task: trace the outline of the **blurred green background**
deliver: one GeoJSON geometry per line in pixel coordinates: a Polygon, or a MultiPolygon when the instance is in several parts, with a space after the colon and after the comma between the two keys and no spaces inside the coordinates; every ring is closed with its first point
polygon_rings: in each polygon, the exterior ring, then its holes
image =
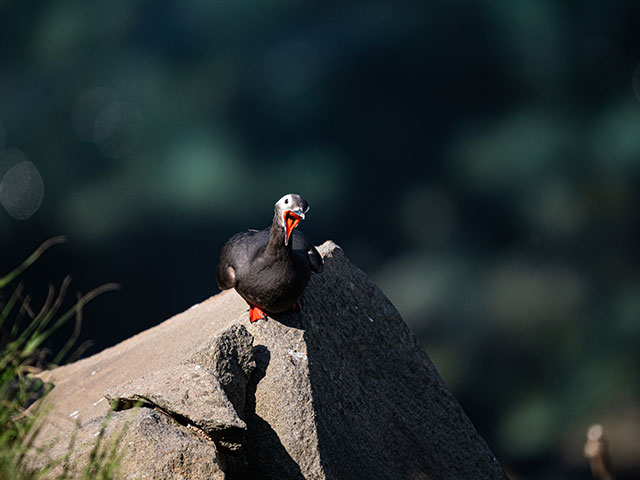
{"type": "Polygon", "coordinates": [[[581,452],[587,426],[601,421],[609,433],[618,478],[640,478],[640,262],[638,213],[640,204],[640,2],[584,0],[301,2],[283,0],[59,1],[0,1],[0,265],[6,273],[46,238],[66,233],[70,242],[47,254],[33,270],[27,284],[35,299],[45,296],[48,281],[58,285],[65,273],[73,273],[75,289],[86,291],[102,282],[120,282],[123,291],[101,297],[86,308],[82,339],[94,339],[91,354],[156,324],[216,292],[214,272],[219,247],[233,232],[269,225],[275,200],[289,191],[303,194],[313,207],[302,229],[317,243],[332,239],[380,285],[418,336],[447,383],[514,479],[591,478],[581,452]]]}

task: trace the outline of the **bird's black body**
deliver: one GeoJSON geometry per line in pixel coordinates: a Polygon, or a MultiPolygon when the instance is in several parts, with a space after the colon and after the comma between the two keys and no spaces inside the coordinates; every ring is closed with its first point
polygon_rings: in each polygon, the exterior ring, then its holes
{"type": "MultiPolygon", "coordinates": [[[[312,272],[321,273],[323,264],[321,256],[307,237],[302,232],[290,230],[290,236],[285,243],[286,231],[281,220],[284,211],[277,207],[284,197],[277,205],[272,226],[264,230],[243,232],[232,236],[221,249],[217,270],[217,283],[222,290],[234,288],[251,306],[255,306],[268,313],[278,313],[291,309],[301,297],[312,272]]],[[[303,204],[300,212],[308,210],[308,206],[302,197],[289,195],[289,197],[298,197],[303,204]]]]}

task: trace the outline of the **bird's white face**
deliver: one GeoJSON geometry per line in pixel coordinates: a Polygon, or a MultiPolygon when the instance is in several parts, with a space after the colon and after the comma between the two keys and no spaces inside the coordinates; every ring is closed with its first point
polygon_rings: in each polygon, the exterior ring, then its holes
{"type": "Polygon", "coordinates": [[[275,205],[275,210],[285,234],[285,245],[288,245],[289,239],[292,232],[297,226],[300,221],[305,219],[305,215],[309,210],[309,206],[305,200],[298,195],[291,194],[287,194],[280,199],[275,205]]]}
{"type": "Polygon", "coordinates": [[[293,199],[292,194],[288,194],[279,199],[275,206],[277,211],[283,212],[287,210],[291,210],[292,205],[293,203],[293,199]]]}

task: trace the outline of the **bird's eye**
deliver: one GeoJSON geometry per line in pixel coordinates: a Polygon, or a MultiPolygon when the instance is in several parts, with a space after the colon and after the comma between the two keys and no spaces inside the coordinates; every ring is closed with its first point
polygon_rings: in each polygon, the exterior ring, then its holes
{"type": "Polygon", "coordinates": [[[283,203],[288,204],[289,203],[289,199],[288,198],[284,200],[286,201],[283,203]]]}

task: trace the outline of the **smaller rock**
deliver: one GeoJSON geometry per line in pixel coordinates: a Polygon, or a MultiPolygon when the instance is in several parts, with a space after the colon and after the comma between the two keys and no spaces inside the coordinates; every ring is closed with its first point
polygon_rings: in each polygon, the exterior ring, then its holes
{"type": "Polygon", "coordinates": [[[27,460],[30,469],[41,474],[45,468],[50,469],[42,478],[50,479],[69,478],[75,479],[97,477],[112,478],[105,472],[117,470],[117,479],[134,480],[145,478],[172,480],[193,479],[224,480],[223,460],[214,442],[186,426],[180,425],[163,413],[146,408],[140,408],[116,412],[94,419],[75,430],[71,444],[64,442],[54,442],[41,453],[31,452],[27,460]]]}
{"type": "Polygon", "coordinates": [[[253,337],[243,325],[234,324],[203,347],[183,363],[201,365],[212,371],[218,379],[228,398],[233,405],[240,418],[244,419],[247,385],[252,372],[257,368],[253,353],[253,337]]]}
{"type": "Polygon", "coordinates": [[[137,405],[147,407],[156,408],[182,425],[196,427],[213,440],[218,441],[231,450],[235,450],[240,448],[246,426],[227,397],[216,375],[207,368],[197,364],[186,364],[171,367],[148,374],[119,386],[113,387],[105,392],[105,396],[115,410],[129,409],[137,405]]]}
{"type": "MultiPolygon", "coordinates": [[[[174,479],[194,478],[222,480],[226,477],[222,469],[220,454],[212,440],[205,440],[185,426],[177,425],[172,419],[157,411],[142,408],[128,411],[115,412],[108,422],[103,445],[109,447],[114,441],[118,441],[120,452],[124,453],[118,471],[118,478],[127,479],[151,478],[174,479]]],[[[91,431],[91,424],[98,433],[102,419],[97,419],[85,426],[82,430],[91,431]]],[[[76,455],[78,459],[90,457],[86,454],[84,456],[76,455]]],[[[84,448],[92,443],[86,442],[84,448]]]]}

